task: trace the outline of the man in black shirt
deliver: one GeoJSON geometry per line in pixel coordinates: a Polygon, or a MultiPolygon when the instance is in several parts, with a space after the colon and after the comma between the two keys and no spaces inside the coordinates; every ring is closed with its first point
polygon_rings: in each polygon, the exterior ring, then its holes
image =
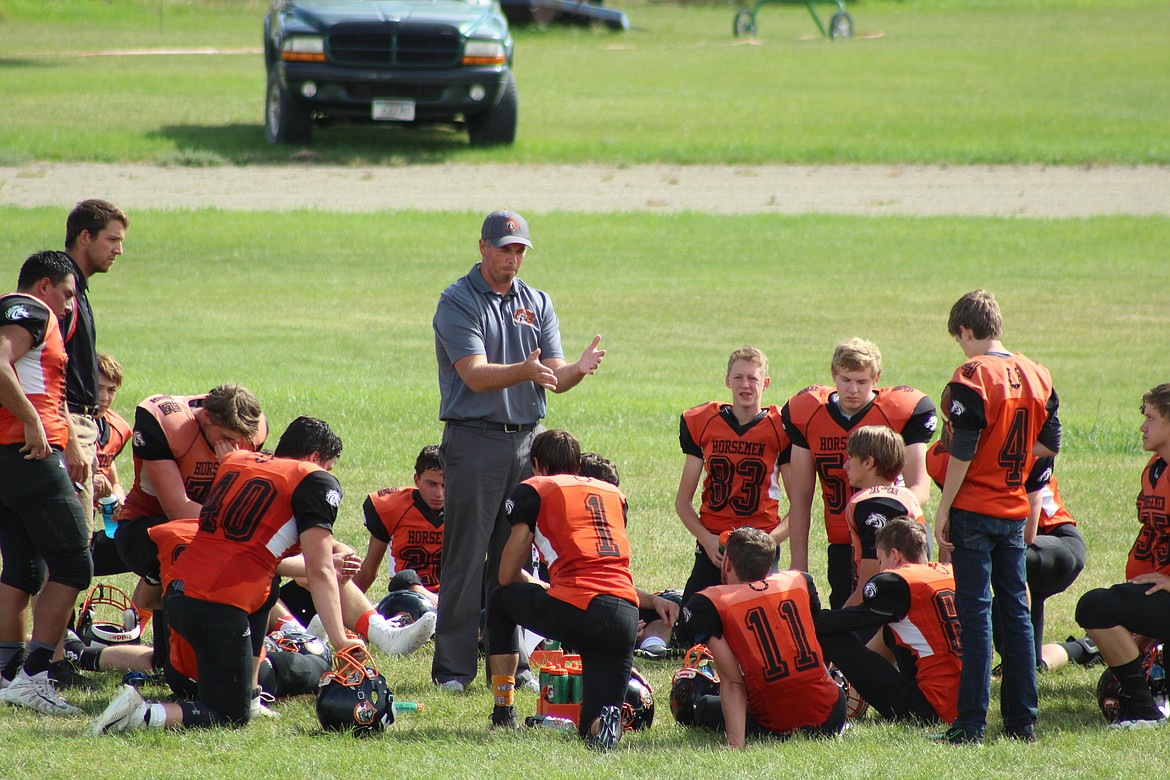
{"type": "Polygon", "coordinates": [[[65,460],[70,479],[83,488],[78,492],[91,535],[93,531],[93,469],[96,458],[98,430],[98,368],[94,317],[88,298],[88,280],[96,274],[108,272],[121,252],[129,218],[119,207],[102,200],[90,199],[78,203],[68,217],[65,244],[66,252],[73,261],[77,292],[73,314],[62,326],[69,360],[66,377],[66,400],[69,414],[70,434],[65,453],[65,460]]]}

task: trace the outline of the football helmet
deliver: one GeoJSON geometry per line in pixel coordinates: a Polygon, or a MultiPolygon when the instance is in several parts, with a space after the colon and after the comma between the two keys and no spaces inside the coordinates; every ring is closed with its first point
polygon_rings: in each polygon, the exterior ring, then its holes
{"type": "MultiPolygon", "coordinates": [[[[1154,643],[1145,652],[1142,663],[1142,668],[1156,707],[1162,712],[1163,716],[1170,716],[1170,702],[1163,658],[1163,645],[1154,643]]],[[[1122,690],[1120,683],[1110,669],[1106,668],[1102,673],[1097,686],[1097,695],[1098,703],[1103,715],[1108,723],[1115,723],[1120,719],[1121,713],[1120,697],[1122,690]]]]}
{"type": "Polygon", "coordinates": [[[76,633],[85,644],[115,645],[140,643],[144,621],[126,593],[115,586],[99,583],[88,592],[78,612],[76,633]],[[99,608],[103,609],[99,617],[99,608]]]}
{"type": "Polygon", "coordinates": [[[322,675],[317,692],[316,709],[318,719],[324,729],[334,731],[352,730],[355,735],[364,735],[383,731],[394,722],[393,694],[367,650],[360,646],[350,646],[333,654],[333,670],[322,675]]]}
{"type": "Polygon", "coordinates": [[[631,676],[627,686],[625,697],[622,708],[622,725],[624,731],[648,729],[652,726],[654,715],[654,700],[652,690],[648,680],[636,668],[631,668],[631,676]]]}
{"type": "Polygon", "coordinates": [[[390,620],[400,615],[408,615],[410,624],[420,619],[425,613],[437,611],[435,603],[428,597],[411,588],[392,591],[377,604],[376,609],[385,619],[390,620]]]}
{"type": "Polygon", "coordinates": [[[846,714],[851,721],[863,717],[868,710],[869,705],[849,682],[838,667],[832,666],[828,669],[831,679],[846,693],[846,714]]]}
{"type": "Polygon", "coordinates": [[[684,660],[684,667],[677,671],[672,679],[670,698],[670,708],[675,720],[682,725],[697,725],[695,717],[696,708],[699,698],[705,695],[719,695],[719,678],[710,650],[703,644],[693,646],[688,652],[684,660]]]}
{"type": "Polygon", "coordinates": [[[287,627],[270,632],[264,639],[264,646],[267,653],[286,652],[292,652],[304,655],[314,655],[323,657],[327,663],[331,661],[331,655],[327,645],[320,639],[307,631],[294,627],[287,627]]]}

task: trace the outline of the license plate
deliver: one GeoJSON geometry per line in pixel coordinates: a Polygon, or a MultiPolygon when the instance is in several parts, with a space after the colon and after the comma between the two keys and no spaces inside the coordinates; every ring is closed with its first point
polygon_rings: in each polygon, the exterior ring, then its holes
{"type": "Polygon", "coordinates": [[[411,100],[375,100],[372,104],[372,119],[380,121],[413,121],[415,117],[415,102],[411,100]]]}

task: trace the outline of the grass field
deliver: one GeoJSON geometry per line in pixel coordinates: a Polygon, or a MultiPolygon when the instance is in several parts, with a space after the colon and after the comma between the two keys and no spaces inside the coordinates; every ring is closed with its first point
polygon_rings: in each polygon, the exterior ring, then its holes
{"type": "MultiPolygon", "coordinates": [[[[689,538],[672,511],[681,458],[677,446],[677,414],[690,405],[727,395],[721,379],[727,352],[743,342],[756,343],[772,357],[774,385],[764,400],[777,404],[808,383],[827,381],[829,355],[840,338],[866,335],[885,351],[885,384],[913,384],[936,396],[962,355],[945,333],[945,312],[958,294],[982,285],[999,294],[1007,322],[1006,343],[1049,365],[1061,394],[1067,442],[1059,463],[1062,491],[1089,544],[1090,565],[1069,593],[1049,601],[1049,639],[1075,632],[1071,613],[1079,592],[1118,580],[1136,527],[1133,502],[1144,457],[1136,444],[1140,394],[1168,377],[1157,339],[1170,323],[1157,271],[1170,261],[1170,219],[1080,220],[888,219],[549,214],[533,221],[541,247],[528,258],[523,277],[555,295],[567,351],[581,350],[597,332],[610,352],[600,373],[550,405],[549,425],[567,428],[618,463],[630,501],[635,574],[646,588],[680,586],[688,570],[689,538]]],[[[128,379],[115,407],[128,416],[136,402],[152,392],[195,393],[227,380],[255,388],[278,431],[298,412],[321,416],[337,426],[347,445],[336,472],[347,492],[337,532],[364,549],[359,506],[366,492],[388,484],[406,484],[416,450],[440,436],[430,320],[439,291],[471,266],[480,215],[432,213],[362,215],[154,211],[133,213],[126,253],[109,276],[94,280],[92,299],[99,316],[99,346],[122,360],[128,379]]],[[[479,683],[466,697],[441,696],[428,685],[430,650],[383,665],[399,698],[424,702],[426,713],[401,720],[385,738],[357,741],[319,734],[308,700],[278,705],[285,718],[239,731],[85,740],[85,718],[51,720],[25,712],[0,712],[0,777],[68,777],[116,759],[120,773],[140,777],[253,776],[315,777],[330,771],[426,776],[759,776],[771,770],[840,777],[968,777],[1079,774],[1092,765],[1100,776],[1132,777],[1167,759],[1149,750],[1162,736],[1107,733],[1095,706],[1096,670],[1067,669],[1041,677],[1041,744],[1030,748],[1002,741],[961,755],[926,744],[919,729],[889,727],[866,720],[834,743],[759,744],[736,756],[719,749],[717,738],[676,728],[666,706],[670,664],[646,666],[660,699],[655,726],[603,760],[552,734],[490,735],[484,729],[490,698],[479,683]]],[[[59,242],[61,211],[2,209],[1,267],[10,279],[28,252],[59,242]]],[[[118,679],[108,674],[97,692],[71,696],[91,715],[100,710],[118,679]]],[[[523,693],[520,708],[535,708],[534,698],[523,693]]]]}
{"type": "MultiPolygon", "coordinates": [[[[515,60],[521,108],[518,142],[509,149],[471,150],[464,134],[445,129],[331,128],[318,133],[312,150],[324,161],[351,164],[444,161],[758,163],[848,163],[861,162],[1094,164],[1170,162],[1170,103],[1152,97],[1170,93],[1170,49],[1165,44],[1170,6],[1136,0],[922,1],[869,0],[851,5],[858,37],[849,44],[822,41],[802,5],[769,5],[760,11],[758,39],[732,38],[733,4],[686,5],[631,0],[623,4],[635,27],[628,33],[571,29],[517,30],[515,60]]],[[[5,0],[0,3],[0,88],[6,107],[0,118],[0,165],[34,160],[147,161],[194,165],[287,161],[300,148],[271,148],[263,138],[262,0],[5,0]],[[81,56],[117,50],[171,52],[133,56],[81,56]],[[173,51],[210,48],[245,53],[181,54],[173,51]]]]}

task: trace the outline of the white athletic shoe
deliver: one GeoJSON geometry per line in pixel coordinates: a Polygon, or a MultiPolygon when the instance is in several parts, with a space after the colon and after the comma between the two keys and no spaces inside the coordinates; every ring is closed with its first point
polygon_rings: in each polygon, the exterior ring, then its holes
{"type": "Polygon", "coordinates": [[[123,684],[118,693],[103,712],[91,725],[87,731],[88,736],[96,736],[109,733],[138,730],[146,727],[145,716],[149,706],[133,686],[123,684]]]}
{"type": "Polygon", "coordinates": [[[412,624],[396,628],[385,623],[371,621],[368,631],[368,639],[383,652],[389,655],[407,655],[421,648],[434,634],[438,614],[429,611],[412,624]]]}
{"type": "Polygon", "coordinates": [[[315,636],[323,642],[328,644],[328,636],[321,619],[319,615],[314,615],[306,628],[309,633],[315,636]]]}
{"type": "Polygon", "coordinates": [[[267,705],[275,700],[275,697],[262,691],[256,692],[251,701],[251,717],[254,719],[258,718],[281,719],[281,713],[271,709],[267,705]]]}
{"type": "Polygon", "coordinates": [[[0,692],[0,700],[12,705],[27,707],[48,715],[68,715],[81,714],[80,710],[67,703],[58,694],[49,678],[47,670],[30,677],[22,668],[15,679],[0,692]]]}

